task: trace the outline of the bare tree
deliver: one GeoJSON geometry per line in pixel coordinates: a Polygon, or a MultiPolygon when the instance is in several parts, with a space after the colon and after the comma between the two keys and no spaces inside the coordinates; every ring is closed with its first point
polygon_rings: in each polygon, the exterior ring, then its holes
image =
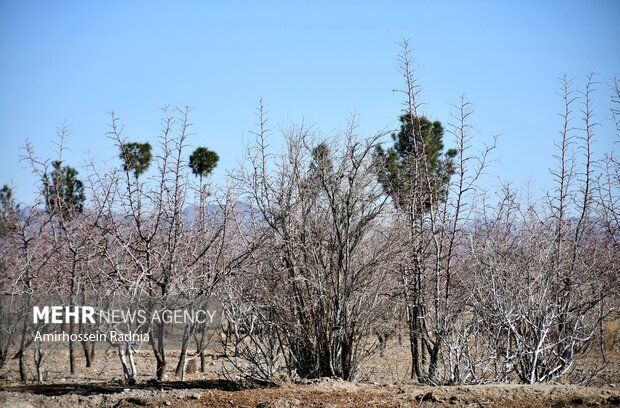
{"type": "Polygon", "coordinates": [[[258,129],[255,142],[248,150],[248,165],[235,178],[244,189],[244,197],[258,212],[259,219],[255,223],[266,246],[265,258],[256,260],[261,266],[253,275],[243,300],[254,308],[261,336],[276,336],[290,375],[294,377],[310,378],[335,375],[345,379],[353,379],[363,357],[371,328],[377,318],[378,307],[381,303],[386,274],[385,261],[393,254],[389,245],[391,230],[383,222],[386,215],[386,199],[376,178],[372,153],[381,135],[361,140],[355,133],[357,123],[352,119],[347,130],[338,139],[319,141],[304,124],[285,132],[285,150],[279,157],[268,150],[268,133],[263,105],[258,110],[258,129]]]}
{"type": "Polygon", "coordinates": [[[562,77],[562,93],[564,101],[563,122],[557,158],[559,166],[552,173],[556,180],[556,187],[542,206],[530,205],[524,208],[511,190],[506,189],[498,206],[478,221],[479,230],[470,236],[470,252],[472,259],[467,267],[476,279],[470,289],[474,300],[478,304],[477,317],[485,334],[491,355],[497,362],[494,375],[498,380],[510,380],[513,374],[526,383],[545,382],[566,374],[573,368],[576,357],[588,350],[597,328],[610,311],[603,303],[613,292],[610,285],[613,281],[605,239],[594,213],[594,164],[592,149],[595,125],[591,97],[594,84],[591,74],[579,99],[574,97],[570,82],[562,77]],[[572,127],[573,107],[581,99],[583,127],[572,127]]]}
{"type": "MultiPolygon", "coordinates": [[[[403,246],[399,266],[402,298],[406,306],[412,363],[410,376],[421,382],[432,384],[463,381],[449,351],[456,349],[450,342],[459,340],[452,333],[465,307],[456,260],[463,251],[463,229],[471,220],[477,181],[485,168],[488,154],[494,146],[486,147],[478,154],[472,153],[469,117],[472,113],[470,104],[462,97],[453,114],[449,130],[456,148],[442,152],[443,146],[440,139],[431,140],[425,137],[425,122],[421,120],[419,88],[414,77],[413,64],[408,42],[404,40],[400,60],[405,86],[402,92],[406,97],[403,110],[410,126],[407,137],[411,140],[408,151],[402,153],[403,178],[389,180],[386,190],[391,196],[398,210],[399,224],[404,226],[401,242],[403,246]]],[[[460,339],[461,346],[468,343],[460,339]]]]}

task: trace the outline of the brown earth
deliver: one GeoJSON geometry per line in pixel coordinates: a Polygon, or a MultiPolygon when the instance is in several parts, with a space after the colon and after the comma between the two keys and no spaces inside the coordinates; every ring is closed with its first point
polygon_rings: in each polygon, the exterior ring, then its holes
{"type": "Polygon", "coordinates": [[[186,383],[187,388],[179,389],[175,383],[126,388],[112,385],[46,385],[34,387],[6,387],[0,393],[0,406],[20,408],[49,407],[221,407],[283,408],[304,407],[408,407],[412,406],[441,407],[527,407],[620,406],[620,389],[613,387],[588,387],[569,385],[540,385],[532,386],[500,384],[469,386],[434,387],[409,385],[393,386],[384,386],[369,384],[350,383],[338,380],[323,379],[315,382],[303,384],[289,384],[276,388],[237,390],[226,390],[226,384],[186,383]],[[216,385],[225,389],[207,389],[216,385]]]}
{"type": "MultiPolygon", "coordinates": [[[[377,356],[364,365],[365,381],[353,383],[332,379],[323,379],[284,384],[276,388],[259,388],[243,389],[226,368],[226,362],[215,353],[209,357],[205,373],[188,374],[184,383],[173,372],[177,357],[172,351],[168,356],[168,372],[164,382],[158,383],[151,380],[154,372],[154,363],[151,350],[145,349],[140,351],[137,358],[140,375],[136,386],[122,385],[118,358],[114,349],[98,350],[93,368],[84,368],[83,356],[78,355],[78,369],[74,375],[68,375],[68,360],[65,350],[49,351],[45,357],[46,379],[41,385],[35,382],[31,355],[27,360],[30,379],[26,384],[18,382],[17,359],[11,359],[0,372],[0,407],[32,408],[37,407],[248,407],[256,408],[317,407],[476,407],[554,407],[577,406],[620,406],[620,383],[618,373],[620,358],[616,353],[608,354],[606,370],[603,381],[591,382],[592,387],[566,384],[538,385],[496,384],[430,387],[414,384],[408,378],[408,352],[394,340],[384,358],[377,356]]],[[[582,367],[594,366],[595,361],[586,360],[582,367]]]]}

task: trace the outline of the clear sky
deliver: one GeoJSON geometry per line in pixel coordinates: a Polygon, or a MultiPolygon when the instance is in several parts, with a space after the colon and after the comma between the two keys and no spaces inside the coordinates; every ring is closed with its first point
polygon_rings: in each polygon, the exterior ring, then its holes
{"type": "Polygon", "coordinates": [[[549,184],[554,142],[561,126],[558,76],[566,74],[580,86],[589,71],[598,73],[597,121],[604,125],[597,129],[597,152],[609,151],[613,144],[606,83],[620,72],[620,1],[384,1],[242,2],[204,1],[64,1],[0,0],[0,184],[12,184],[20,201],[30,201],[34,195],[36,180],[18,159],[28,138],[41,158],[53,157],[56,124],[65,121],[72,126],[64,162],[81,170],[88,154],[111,165],[118,165],[117,153],[107,137],[110,110],[122,119],[129,140],[155,142],[159,130],[160,106],[192,106],[192,145],[204,145],[220,153],[221,161],[213,176],[218,181],[242,159],[244,142],[255,125],[254,111],[261,96],[270,114],[272,128],[277,129],[304,118],[328,136],[343,128],[351,112],[359,113],[361,133],[369,135],[390,126],[396,128],[402,97],[392,91],[401,86],[397,60],[400,39],[410,38],[427,116],[446,122],[449,108],[463,93],[475,107],[476,140],[489,141],[494,134],[501,135],[490,177],[493,183],[509,179],[518,188],[530,183],[537,190],[549,184]]]}

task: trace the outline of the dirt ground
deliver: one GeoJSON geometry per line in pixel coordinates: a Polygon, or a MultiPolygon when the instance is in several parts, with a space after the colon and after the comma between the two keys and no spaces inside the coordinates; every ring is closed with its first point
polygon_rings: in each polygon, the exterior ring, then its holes
{"type": "Polygon", "coordinates": [[[436,387],[408,385],[396,386],[350,383],[337,380],[323,379],[309,384],[287,384],[281,387],[243,390],[226,390],[226,384],[208,383],[186,383],[187,388],[179,389],[177,382],[129,388],[104,384],[95,386],[63,385],[51,385],[27,389],[23,387],[5,387],[0,393],[0,406],[20,408],[45,407],[248,407],[254,408],[333,407],[406,407],[415,406],[442,407],[557,407],[580,406],[620,406],[620,389],[613,387],[587,387],[568,385],[542,385],[532,386],[497,384],[470,386],[436,387]]]}
{"type": "Polygon", "coordinates": [[[431,387],[414,384],[408,378],[408,356],[405,348],[393,344],[384,357],[376,357],[365,366],[366,378],[361,382],[352,383],[328,378],[285,384],[276,388],[242,388],[234,378],[226,379],[225,361],[214,356],[209,357],[205,373],[188,374],[184,383],[172,373],[176,362],[174,352],[169,355],[168,372],[164,382],[158,383],[152,380],[154,369],[152,354],[148,349],[140,352],[137,359],[140,374],[137,386],[122,385],[120,367],[115,349],[98,350],[93,367],[85,368],[82,356],[78,356],[78,369],[74,375],[68,375],[68,360],[65,351],[49,352],[45,358],[46,380],[41,384],[35,383],[32,359],[27,360],[31,380],[25,384],[18,381],[17,359],[10,360],[0,372],[0,407],[30,408],[35,407],[248,407],[256,408],[317,407],[408,407],[412,406],[443,407],[555,407],[578,406],[620,406],[620,383],[617,373],[620,366],[620,355],[608,362],[609,375],[601,382],[588,386],[561,384],[531,386],[512,384],[492,384],[468,386],[451,386],[431,387]]]}

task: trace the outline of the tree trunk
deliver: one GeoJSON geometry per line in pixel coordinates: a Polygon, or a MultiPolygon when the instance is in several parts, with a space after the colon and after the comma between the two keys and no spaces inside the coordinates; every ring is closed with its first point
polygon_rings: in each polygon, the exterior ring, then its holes
{"type": "Polygon", "coordinates": [[[127,349],[131,371],[131,374],[129,378],[128,383],[130,385],[134,385],[136,384],[137,376],[137,369],[135,359],[135,351],[132,345],[128,343],[127,348],[127,349]]]}
{"type": "Polygon", "coordinates": [[[156,377],[157,381],[162,381],[164,378],[167,363],[165,358],[164,337],[164,323],[156,323],[154,328],[155,332],[155,336],[152,337],[151,343],[155,358],[156,358],[156,377]]]}
{"type": "Polygon", "coordinates": [[[125,344],[121,344],[120,346],[119,344],[119,357],[120,359],[123,372],[124,379],[127,383],[130,377],[129,368],[127,363],[126,354],[126,348],[125,344]]]}
{"type": "MultiPolygon", "coordinates": [[[[89,349],[89,342],[85,340],[81,340],[81,343],[86,363],[86,367],[88,368],[92,366],[92,355],[89,349]]],[[[84,330],[85,330],[82,322],[80,322],[79,327],[79,329],[80,333],[84,334],[84,330]]]]}
{"type": "Polygon", "coordinates": [[[205,338],[207,327],[206,323],[200,324],[200,337],[196,337],[196,348],[197,346],[196,354],[200,356],[200,370],[203,374],[206,370],[206,362],[205,349],[206,347],[205,342],[205,338]]]}
{"type": "Polygon", "coordinates": [[[71,374],[75,374],[75,364],[74,347],[74,343],[71,338],[73,333],[74,333],[74,323],[70,321],[69,326],[69,354],[70,372],[71,374]]]}
{"type": "Polygon", "coordinates": [[[24,321],[21,339],[19,353],[18,351],[19,360],[19,364],[20,380],[25,383],[27,379],[27,374],[25,362],[25,356],[24,358],[25,351],[27,331],[27,325],[26,321],[24,321]]]}
{"type": "Polygon", "coordinates": [[[37,375],[37,380],[40,384],[44,379],[44,374],[42,366],[42,360],[43,356],[42,349],[42,342],[40,341],[36,341],[36,339],[34,343],[35,348],[34,353],[34,359],[37,375]]]}
{"type": "Polygon", "coordinates": [[[187,362],[187,350],[194,333],[195,329],[195,324],[188,324],[185,328],[183,337],[179,359],[175,372],[176,376],[181,376],[182,381],[184,380],[186,364],[187,362]]]}

